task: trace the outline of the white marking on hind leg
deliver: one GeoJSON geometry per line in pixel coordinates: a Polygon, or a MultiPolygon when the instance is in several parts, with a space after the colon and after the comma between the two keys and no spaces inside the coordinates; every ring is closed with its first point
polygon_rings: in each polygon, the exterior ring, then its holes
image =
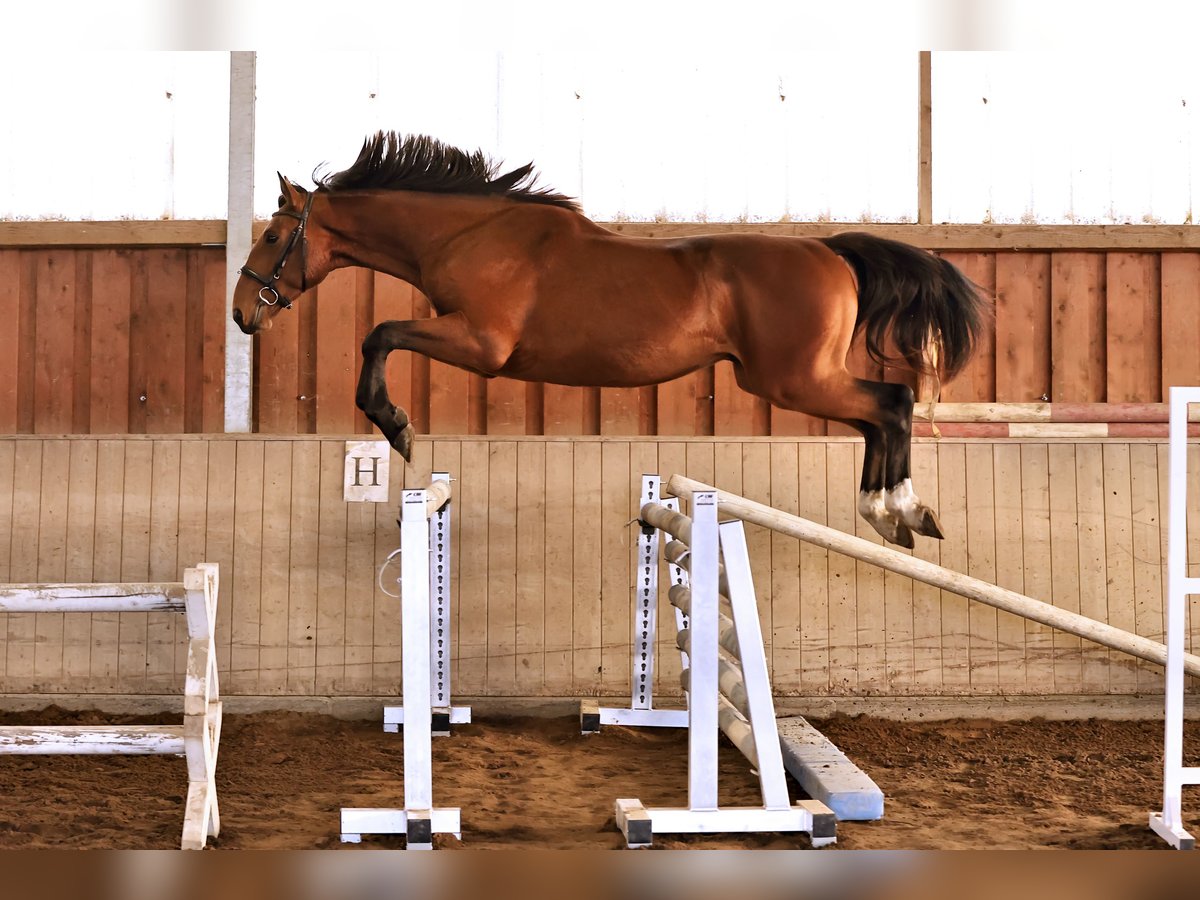
{"type": "Polygon", "coordinates": [[[917,526],[920,522],[923,505],[913,489],[911,478],[906,478],[896,486],[883,492],[887,511],[911,527],[917,526]]]}
{"type": "Polygon", "coordinates": [[[894,543],[900,543],[900,530],[902,526],[901,520],[888,510],[886,502],[887,492],[882,489],[875,491],[860,491],[858,498],[857,508],[860,515],[885,539],[894,543]]]}

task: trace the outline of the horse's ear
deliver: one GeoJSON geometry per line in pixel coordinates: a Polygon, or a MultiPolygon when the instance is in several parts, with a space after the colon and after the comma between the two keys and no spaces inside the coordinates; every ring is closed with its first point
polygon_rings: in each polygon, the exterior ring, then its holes
{"type": "Polygon", "coordinates": [[[281,196],[281,207],[291,204],[297,206],[303,205],[303,200],[301,199],[306,192],[277,171],[280,186],[281,196]]]}

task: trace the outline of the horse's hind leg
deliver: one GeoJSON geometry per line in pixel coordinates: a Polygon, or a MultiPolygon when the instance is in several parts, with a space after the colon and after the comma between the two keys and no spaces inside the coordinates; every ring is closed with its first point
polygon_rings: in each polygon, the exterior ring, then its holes
{"type": "Polygon", "coordinates": [[[863,434],[865,442],[865,450],[857,508],[860,515],[888,541],[907,548],[914,547],[913,535],[909,527],[887,507],[888,492],[886,488],[889,459],[885,432],[881,427],[863,420],[839,420],[863,434]]]}

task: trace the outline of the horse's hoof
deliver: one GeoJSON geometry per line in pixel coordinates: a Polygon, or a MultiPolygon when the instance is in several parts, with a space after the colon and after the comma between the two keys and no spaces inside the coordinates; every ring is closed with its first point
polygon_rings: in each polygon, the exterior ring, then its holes
{"type": "Polygon", "coordinates": [[[930,508],[924,507],[921,511],[919,523],[915,527],[917,533],[940,540],[944,538],[944,533],[937,516],[930,508]]]}
{"type": "Polygon", "coordinates": [[[915,542],[912,531],[903,523],[897,523],[894,537],[888,538],[892,543],[910,550],[915,548],[915,542]]]}
{"type": "Polygon", "coordinates": [[[415,431],[410,423],[401,430],[392,444],[395,450],[404,458],[407,463],[411,463],[412,449],[415,436],[415,431]]]}

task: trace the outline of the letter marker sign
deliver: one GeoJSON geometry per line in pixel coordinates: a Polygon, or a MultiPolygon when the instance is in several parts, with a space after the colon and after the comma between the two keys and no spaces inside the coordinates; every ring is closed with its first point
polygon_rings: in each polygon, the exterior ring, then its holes
{"type": "Polygon", "coordinates": [[[344,500],[348,502],[387,502],[389,498],[389,478],[391,447],[386,441],[347,441],[345,447],[344,490],[344,500]]]}

